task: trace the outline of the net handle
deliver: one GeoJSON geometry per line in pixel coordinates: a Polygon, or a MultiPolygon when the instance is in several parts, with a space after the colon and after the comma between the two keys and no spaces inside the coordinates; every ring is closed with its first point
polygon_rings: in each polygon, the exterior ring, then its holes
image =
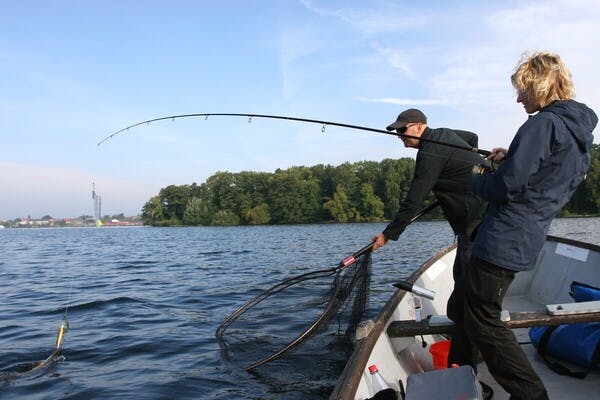
{"type": "MultiPolygon", "coordinates": [[[[371,250],[374,244],[374,240],[372,242],[362,248],[353,254],[343,259],[338,265],[337,269],[346,268],[354,264],[360,256],[371,250]]],[[[424,208],[414,215],[409,222],[410,224],[421,218],[425,214],[429,212],[438,206],[440,202],[436,202],[424,208]]]]}

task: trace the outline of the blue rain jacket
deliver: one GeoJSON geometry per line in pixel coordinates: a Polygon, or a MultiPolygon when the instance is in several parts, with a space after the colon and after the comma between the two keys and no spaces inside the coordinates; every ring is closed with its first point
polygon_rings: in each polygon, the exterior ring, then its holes
{"type": "Polygon", "coordinates": [[[473,192],[490,203],[474,240],[473,255],[500,267],[516,271],[531,270],[534,266],[536,258],[543,245],[551,221],[569,200],[575,190],[583,180],[590,166],[591,158],[589,151],[593,140],[592,132],[598,121],[596,114],[584,104],[571,100],[553,102],[531,117],[521,126],[510,145],[506,158],[495,173],[475,176],[470,180],[473,192]]]}

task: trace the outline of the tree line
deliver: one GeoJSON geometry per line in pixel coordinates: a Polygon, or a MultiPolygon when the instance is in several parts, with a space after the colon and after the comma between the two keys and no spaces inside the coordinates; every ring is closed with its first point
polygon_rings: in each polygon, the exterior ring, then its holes
{"type": "MultiPolygon", "coordinates": [[[[162,189],[142,207],[142,220],[145,224],[157,226],[196,225],[212,226],[278,224],[298,224],[328,222],[372,222],[392,219],[397,211],[408,190],[413,174],[415,161],[411,158],[396,159],[385,159],[381,162],[369,161],[346,163],[336,166],[319,164],[311,167],[300,166],[277,170],[273,173],[244,171],[239,173],[217,172],[201,184],[181,185],[170,185],[162,189]]],[[[584,215],[597,215],[600,210],[600,145],[592,144],[592,166],[586,179],[563,210],[561,216],[584,215]]],[[[429,217],[443,217],[437,208],[429,217]]],[[[424,206],[436,201],[431,194],[424,206]]]]}

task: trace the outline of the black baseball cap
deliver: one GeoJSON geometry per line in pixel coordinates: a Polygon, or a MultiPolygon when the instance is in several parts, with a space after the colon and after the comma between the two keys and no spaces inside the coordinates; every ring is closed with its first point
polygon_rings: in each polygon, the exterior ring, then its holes
{"type": "Polygon", "coordinates": [[[427,118],[423,112],[417,109],[412,108],[404,111],[399,114],[395,122],[386,127],[387,131],[392,131],[396,129],[404,127],[411,123],[427,123],[427,118]]]}

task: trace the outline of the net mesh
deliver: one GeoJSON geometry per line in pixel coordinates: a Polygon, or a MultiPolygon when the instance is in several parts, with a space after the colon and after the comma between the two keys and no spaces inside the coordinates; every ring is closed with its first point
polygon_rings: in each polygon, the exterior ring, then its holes
{"type": "Polygon", "coordinates": [[[323,353],[323,349],[341,346],[351,351],[355,331],[367,307],[371,270],[371,252],[366,250],[352,265],[310,272],[287,279],[266,290],[239,308],[223,321],[216,331],[216,336],[226,359],[244,364],[250,370],[278,359],[285,355],[285,358],[310,357],[323,353]]]}

